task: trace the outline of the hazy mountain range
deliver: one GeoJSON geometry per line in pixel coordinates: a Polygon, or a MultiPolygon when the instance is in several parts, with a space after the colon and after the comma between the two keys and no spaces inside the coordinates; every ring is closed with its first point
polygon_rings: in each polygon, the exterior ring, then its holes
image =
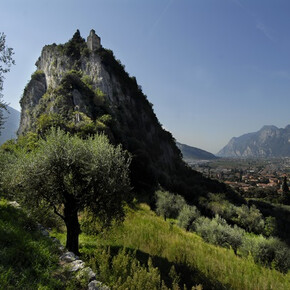
{"type": "Polygon", "coordinates": [[[290,156],[290,124],[284,128],[278,128],[275,126],[266,126],[262,127],[259,131],[242,135],[243,136],[232,138],[228,144],[222,149],[218,152],[217,156],[224,157],[240,157],[245,158],[252,157],[257,158],[264,157],[262,158],[273,157],[286,157],[290,156]]]}
{"type": "Polygon", "coordinates": [[[179,148],[182,153],[183,157],[184,160],[188,162],[196,160],[210,160],[219,158],[217,157],[213,154],[201,149],[177,142],[176,143],[177,147],[179,148]]]}
{"type": "Polygon", "coordinates": [[[20,121],[20,112],[8,106],[7,109],[7,111],[3,110],[4,120],[5,120],[4,127],[1,131],[0,140],[0,144],[3,144],[6,140],[14,138],[16,138],[16,133],[18,129],[20,121]]]}

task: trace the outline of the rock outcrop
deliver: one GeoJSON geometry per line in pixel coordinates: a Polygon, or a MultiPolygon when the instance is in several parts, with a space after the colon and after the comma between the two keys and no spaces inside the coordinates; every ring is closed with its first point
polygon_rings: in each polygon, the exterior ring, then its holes
{"type": "Polygon", "coordinates": [[[30,131],[36,131],[42,135],[49,126],[58,126],[72,132],[79,132],[79,134],[93,134],[97,132],[103,132],[109,136],[112,143],[121,144],[133,155],[131,180],[136,191],[152,189],[159,184],[168,189],[172,188],[176,192],[180,186],[175,184],[185,183],[188,188],[188,193],[192,191],[192,185],[201,185],[205,189],[210,182],[211,191],[215,190],[212,182],[205,179],[198,173],[189,169],[182,160],[180,151],[177,147],[171,134],[163,129],[154,113],[152,106],[134,77],[129,76],[120,61],[116,60],[112,52],[102,47],[100,39],[92,29],[87,43],[77,31],[71,40],[63,45],[52,44],[44,47],[36,64],[37,69],[24,91],[21,101],[21,119],[18,134],[23,135],[30,131]],[[186,176],[187,181],[182,181],[182,176],[186,176]]]}

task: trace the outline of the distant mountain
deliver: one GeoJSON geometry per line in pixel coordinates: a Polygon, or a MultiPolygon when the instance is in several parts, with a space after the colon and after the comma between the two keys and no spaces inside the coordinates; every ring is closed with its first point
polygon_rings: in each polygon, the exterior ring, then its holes
{"type": "Polygon", "coordinates": [[[182,153],[183,157],[185,161],[198,160],[209,160],[216,159],[219,157],[217,157],[213,154],[201,149],[194,147],[189,146],[185,144],[182,144],[178,142],[176,142],[177,147],[179,148],[182,153]]]}
{"type": "Polygon", "coordinates": [[[224,157],[241,157],[245,158],[252,157],[290,157],[290,124],[284,128],[278,128],[275,126],[265,126],[257,132],[245,134],[239,137],[233,137],[230,141],[223,149],[218,152],[217,156],[224,157]]]}
{"type": "Polygon", "coordinates": [[[14,138],[16,138],[16,133],[18,129],[20,121],[20,112],[8,106],[8,108],[7,106],[8,111],[3,111],[4,118],[5,120],[4,127],[1,131],[0,140],[0,144],[3,144],[6,140],[14,138]]]}

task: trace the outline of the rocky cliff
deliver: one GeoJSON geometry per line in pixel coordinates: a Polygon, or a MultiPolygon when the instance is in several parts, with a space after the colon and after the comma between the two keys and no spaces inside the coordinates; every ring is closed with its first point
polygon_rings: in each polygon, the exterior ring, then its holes
{"type": "Polygon", "coordinates": [[[233,137],[230,141],[223,149],[219,151],[218,156],[225,157],[259,158],[261,157],[265,158],[272,157],[290,157],[290,124],[284,128],[278,128],[274,126],[264,126],[260,131],[256,132],[245,134],[239,137],[233,137]]]}
{"type": "Polygon", "coordinates": [[[173,190],[188,192],[197,184],[204,189],[208,186],[214,190],[218,185],[214,182],[205,179],[199,174],[187,168],[181,159],[181,155],[171,134],[163,129],[155,115],[151,105],[143,93],[135,78],[129,76],[124,67],[114,56],[112,51],[105,49],[101,46],[100,39],[92,30],[86,42],[81,36],[78,30],[71,40],[63,45],[52,44],[44,47],[39,58],[36,63],[37,69],[25,89],[21,102],[21,120],[18,135],[23,135],[32,130],[42,135],[50,126],[57,126],[76,134],[85,135],[103,131],[114,144],[122,143],[123,147],[132,153],[133,157],[132,166],[132,181],[136,190],[150,190],[159,184],[173,190]],[[187,180],[182,181],[181,176],[186,176],[187,180]]]}

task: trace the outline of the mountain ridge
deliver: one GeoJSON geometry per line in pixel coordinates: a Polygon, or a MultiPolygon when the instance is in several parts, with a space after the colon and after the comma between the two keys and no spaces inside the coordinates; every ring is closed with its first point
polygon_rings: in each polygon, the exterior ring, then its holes
{"type": "Polygon", "coordinates": [[[242,135],[238,137],[233,137],[226,146],[221,149],[216,156],[223,157],[252,158],[288,157],[290,156],[290,125],[288,125],[284,128],[279,128],[273,125],[266,125],[256,132],[247,133],[242,135]]]}
{"type": "Polygon", "coordinates": [[[17,134],[16,133],[18,129],[20,121],[20,112],[17,110],[9,106],[7,106],[7,110],[3,110],[3,114],[4,122],[3,129],[1,130],[0,139],[0,145],[7,141],[7,140],[16,138],[17,134]]]}
{"type": "Polygon", "coordinates": [[[217,157],[213,154],[205,150],[195,147],[185,144],[179,143],[181,142],[176,142],[177,147],[179,148],[183,156],[183,159],[187,162],[198,160],[211,160],[219,158],[217,157]]]}

